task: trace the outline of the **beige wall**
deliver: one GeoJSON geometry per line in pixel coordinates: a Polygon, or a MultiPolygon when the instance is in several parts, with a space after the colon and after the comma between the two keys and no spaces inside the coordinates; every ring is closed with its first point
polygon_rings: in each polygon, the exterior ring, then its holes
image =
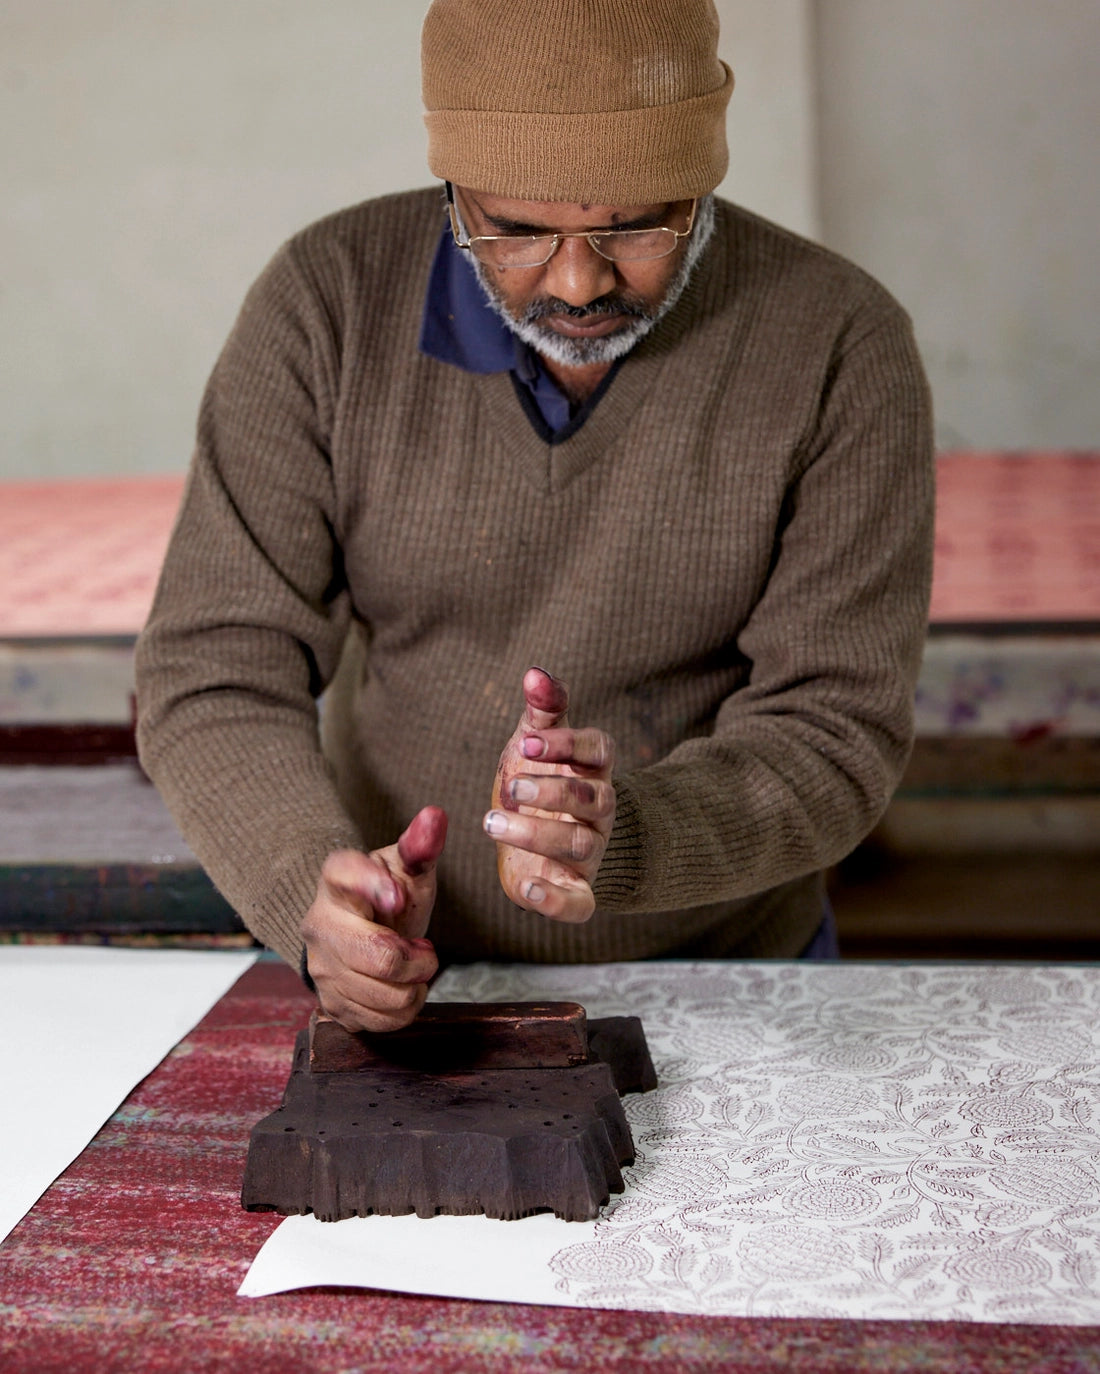
{"type": "Polygon", "coordinates": [[[821,208],[824,240],[884,279],[911,311],[933,384],[942,446],[1100,448],[1100,7],[1098,0],[816,0],[817,78],[820,100],[821,208]]]}
{"type": "Polygon", "coordinates": [[[5,195],[0,206],[0,257],[5,275],[0,326],[0,477],[178,470],[187,462],[199,391],[249,282],[282,239],[305,221],[384,186],[409,186],[425,182],[419,150],[415,4],[334,0],[311,6],[296,0],[182,0],[144,4],[117,0],[5,0],[0,11],[1,117],[5,195]]]}
{"type": "MultiPolygon", "coordinates": [[[[369,194],[427,183],[418,95],[417,36],[426,0],[169,0],[0,0],[0,479],[181,469],[187,460],[199,391],[250,280],[282,239],[310,218],[369,194]]],[[[881,276],[912,309],[935,382],[944,438],[972,443],[1098,443],[1096,213],[1100,6],[1097,0],[720,0],[724,53],[738,76],[729,118],[732,167],[722,192],[799,231],[822,236],[881,276]],[[815,138],[815,89],[820,89],[820,145],[815,138]]]]}
{"type": "MultiPolygon", "coordinates": [[[[0,478],[174,470],[187,461],[199,392],[248,284],[284,237],[319,214],[375,193],[427,184],[419,100],[417,38],[427,0],[324,0],[182,0],[147,5],[115,0],[0,0],[0,121],[4,194],[0,201],[0,478]]],[[[727,23],[723,50],[740,74],[731,129],[736,145],[730,188],[763,211],[814,230],[806,0],[723,0],[727,23]]]]}

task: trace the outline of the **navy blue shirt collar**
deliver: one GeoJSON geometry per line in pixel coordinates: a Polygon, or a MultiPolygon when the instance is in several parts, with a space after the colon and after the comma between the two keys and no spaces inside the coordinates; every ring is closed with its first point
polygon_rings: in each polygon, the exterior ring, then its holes
{"type": "Polygon", "coordinates": [[[419,342],[421,353],[471,373],[485,374],[509,371],[521,402],[535,426],[549,442],[560,442],[578,429],[605,390],[618,366],[612,369],[594,395],[576,411],[539,361],[538,354],[509,330],[486,300],[485,294],[466,255],[455,246],[449,227],[442,232],[430,273],[419,342]]]}

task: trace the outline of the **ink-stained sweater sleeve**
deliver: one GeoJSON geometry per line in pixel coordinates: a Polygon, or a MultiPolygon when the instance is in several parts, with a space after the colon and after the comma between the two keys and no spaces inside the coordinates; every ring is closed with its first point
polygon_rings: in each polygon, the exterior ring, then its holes
{"type": "Polygon", "coordinates": [[[711,733],[681,743],[659,762],[618,777],[616,828],[595,885],[598,903],[606,911],[639,912],[740,898],[835,863],[854,848],[880,817],[901,776],[912,743],[913,701],[926,629],[933,545],[934,477],[931,401],[908,317],[877,287],[839,339],[821,393],[821,407],[806,430],[766,586],[736,643],[748,666],[748,680],[719,707],[711,733]]]}
{"type": "Polygon", "coordinates": [[[202,403],[191,472],[150,617],[138,646],[139,744],[142,761],[192,846],[230,902],[247,920],[262,911],[260,935],[290,963],[297,965],[301,947],[298,925],[313,898],[322,860],[333,849],[360,844],[358,832],[340,802],[319,746],[315,697],[334,672],[348,624],[348,597],[334,540],[333,478],[326,443],[338,364],[338,323],[324,316],[316,291],[306,290],[292,252],[284,249],[253,288],[213,372],[202,403]]]}

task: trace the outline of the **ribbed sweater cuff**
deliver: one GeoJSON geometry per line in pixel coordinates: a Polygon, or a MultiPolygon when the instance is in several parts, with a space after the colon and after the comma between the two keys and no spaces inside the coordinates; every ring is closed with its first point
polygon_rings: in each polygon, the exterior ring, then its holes
{"type": "Polygon", "coordinates": [[[252,933],[295,969],[302,971],[304,950],[300,929],[301,923],[317,895],[317,887],[321,868],[328,855],[336,850],[361,848],[361,841],[349,831],[313,839],[309,849],[296,855],[293,864],[272,875],[270,886],[257,897],[254,914],[242,913],[252,933]]]}
{"type": "Polygon", "coordinates": [[[146,753],[143,761],[158,787],[166,781],[163,791],[174,815],[198,856],[251,933],[295,969],[299,969],[302,946],[300,925],[316,896],[323,861],[335,850],[363,848],[361,837],[339,802],[320,754],[306,747],[288,748],[261,738],[252,748],[223,749],[219,756],[201,731],[191,731],[146,753]],[[198,798],[234,798],[236,803],[195,805],[198,798]]]}
{"type": "Polygon", "coordinates": [[[627,780],[616,779],[614,783],[616,795],[616,811],[614,828],[593,886],[597,906],[610,911],[625,911],[632,908],[643,883],[646,865],[646,835],[636,793],[627,780]]]}

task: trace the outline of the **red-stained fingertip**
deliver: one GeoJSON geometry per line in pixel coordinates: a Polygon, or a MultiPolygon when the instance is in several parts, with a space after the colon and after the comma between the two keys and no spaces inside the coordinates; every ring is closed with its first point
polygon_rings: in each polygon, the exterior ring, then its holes
{"type": "MultiPolygon", "coordinates": [[[[434,960],[435,956],[434,946],[431,940],[423,937],[409,939],[407,943],[414,956],[430,956],[434,960]]],[[[430,983],[435,977],[438,970],[438,962],[435,961],[430,971],[415,981],[425,984],[430,983]]]]}
{"type": "Polygon", "coordinates": [[[524,676],[523,685],[525,700],[528,708],[556,716],[564,714],[568,706],[568,686],[545,670],[538,667],[533,667],[528,669],[524,676]]]}
{"type": "Polygon", "coordinates": [[[428,870],[438,859],[444,848],[449,820],[444,810],[438,806],[430,805],[420,810],[398,840],[398,854],[403,865],[410,876],[418,876],[428,870]]]}
{"type": "Polygon", "coordinates": [[[377,884],[371,895],[372,904],[377,911],[389,914],[397,914],[403,907],[403,892],[392,879],[386,878],[377,884]]]}

